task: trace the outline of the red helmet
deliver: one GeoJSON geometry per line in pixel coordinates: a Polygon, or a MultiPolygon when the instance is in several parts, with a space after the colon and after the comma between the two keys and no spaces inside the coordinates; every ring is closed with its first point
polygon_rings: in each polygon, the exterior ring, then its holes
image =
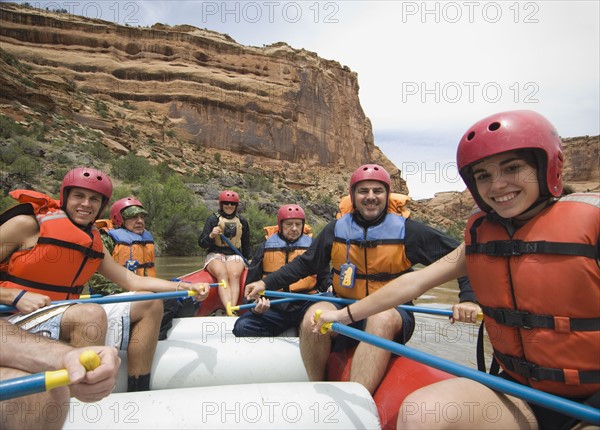
{"type": "Polygon", "coordinates": [[[479,195],[471,173],[471,168],[474,163],[494,155],[515,150],[531,150],[536,158],[538,166],[537,170],[541,196],[560,196],[563,189],[562,177],[563,159],[561,140],[553,125],[544,116],[532,111],[523,110],[503,112],[493,115],[481,120],[467,130],[460,141],[457,152],[457,163],[460,174],[476,202],[483,211],[490,212],[491,208],[485,204],[479,195]]]}
{"type": "Polygon", "coordinates": [[[130,206],[138,206],[144,208],[141,202],[133,197],[127,197],[119,200],[114,203],[111,207],[109,216],[113,223],[115,227],[120,227],[123,223],[122,210],[130,206]]]}
{"type": "Polygon", "coordinates": [[[94,191],[102,194],[104,198],[99,213],[100,214],[112,196],[112,184],[110,179],[107,175],[100,171],[95,169],[84,167],[77,167],[68,172],[63,179],[60,189],[60,204],[61,208],[64,208],[66,204],[67,194],[68,189],[72,187],[78,187],[94,191]]]}
{"type": "Polygon", "coordinates": [[[281,221],[288,219],[301,219],[305,223],[305,213],[303,209],[299,205],[293,204],[288,204],[280,207],[277,213],[277,224],[281,230],[281,221]]]}
{"type": "Polygon", "coordinates": [[[382,166],[374,164],[365,164],[356,169],[351,176],[350,181],[350,194],[353,200],[353,193],[354,187],[358,182],[368,180],[378,181],[384,183],[388,192],[390,191],[391,185],[391,179],[389,174],[382,166]]]}
{"type": "Polygon", "coordinates": [[[219,203],[227,202],[239,204],[239,198],[238,194],[234,191],[228,190],[224,191],[222,191],[219,195],[219,203]]]}

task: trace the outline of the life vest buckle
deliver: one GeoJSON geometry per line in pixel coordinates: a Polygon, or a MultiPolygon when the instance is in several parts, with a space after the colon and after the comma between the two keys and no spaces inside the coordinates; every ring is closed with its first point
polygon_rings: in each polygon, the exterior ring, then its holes
{"type": "Polygon", "coordinates": [[[507,326],[529,330],[532,328],[530,317],[535,316],[524,311],[520,311],[509,309],[505,309],[500,312],[494,313],[493,318],[499,323],[507,326]]]}
{"type": "Polygon", "coordinates": [[[538,367],[537,365],[527,361],[518,359],[514,359],[510,361],[513,363],[514,368],[513,370],[520,375],[528,379],[535,381],[539,381],[537,375],[537,371],[538,367]]]}

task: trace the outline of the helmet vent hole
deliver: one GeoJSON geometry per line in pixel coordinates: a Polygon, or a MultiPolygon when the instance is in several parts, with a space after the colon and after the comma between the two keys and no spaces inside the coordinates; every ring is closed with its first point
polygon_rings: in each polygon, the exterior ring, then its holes
{"type": "Polygon", "coordinates": [[[488,130],[491,131],[495,131],[499,129],[501,125],[499,122],[493,122],[493,123],[489,125],[488,130]]]}
{"type": "Polygon", "coordinates": [[[470,141],[474,138],[476,133],[473,131],[472,131],[468,134],[467,139],[469,141],[470,141]]]}

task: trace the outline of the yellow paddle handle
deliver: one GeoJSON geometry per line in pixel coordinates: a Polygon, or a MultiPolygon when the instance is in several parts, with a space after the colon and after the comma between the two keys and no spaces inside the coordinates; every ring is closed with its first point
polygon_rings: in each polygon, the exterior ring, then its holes
{"type": "MultiPolygon", "coordinates": [[[[332,324],[334,323],[326,323],[321,326],[320,331],[321,334],[325,334],[332,329],[332,324]]],[[[323,310],[319,309],[315,312],[315,322],[318,322],[322,313],[322,311],[323,310]]]]}
{"type": "MultiPolygon", "coordinates": [[[[49,390],[70,384],[69,374],[65,368],[60,370],[52,371],[45,371],[45,380],[46,390],[49,390]]],[[[96,352],[91,350],[86,350],[81,354],[79,359],[81,364],[89,371],[93,370],[100,365],[101,361],[96,352]]]]}

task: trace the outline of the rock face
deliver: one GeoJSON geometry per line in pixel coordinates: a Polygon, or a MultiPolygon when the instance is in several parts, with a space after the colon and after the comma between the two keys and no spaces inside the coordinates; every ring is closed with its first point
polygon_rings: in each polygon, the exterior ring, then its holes
{"type": "Polygon", "coordinates": [[[371,124],[360,106],[358,78],[356,73],[334,61],[322,59],[312,52],[295,49],[282,42],[261,48],[242,46],[226,35],[189,26],[168,26],[157,24],[150,28],[135,28],[93,19],[2,3],[0,7],[0,47],[27,69],[27,80],[9,64],[2,64],[0,102],[6,103],[15,101],[70,116],[73,120],[103,133],[102,143],[112,150],[121,152],[132,151],[139,155],[154,153],[157,161],[186,160],[187,167],[173,163],[175,168],[185,169],[203,165],[218,152],[220,160],[231,162],[225,168],[261,171],[283,178],[292,187],[339,193],[334,184],[347,183],[347,174],[363,163],[372,162],[382,164],[391,171],[395,190],[408,191],[399,171],[375,145],[371,124]],[[176,156],[171,150],[156,151],[156,142],[163,148],[179,148],[176,156]],[[333,173],[338,175],[333,182],[329,179],[333,173]]]}
{"type": "MultiPolygon", "coordinates": [[[[163,162],[182,174],[215,178],[231,172],[266,177],[277,189],[297,190],[317,201],[328,198],[332,206],[346,192],[350,173],[359,165],[369,162],[381,164],[391,173],[393,190],[409,194],[399,169],[375,146],[371,124],[360,106],[357,74],[337,62],[320,58],[316,53],[293,48],[282,42],[260,48],[242,46],[226,35],[189,26],[169,27],[158,23],[151,28],[137,28],[0,2],[0,113],[29,126],[40,123],[58,128],[58,134],[46,140],[48,145],[67,142],[66,151],[60,147],[43,150],[66,162],[56,167],[47,156],[41,166],[39,178],[44,179],[60,171],[66,163],[93,164],[97,159],[75,157],[73,147],[89,144],[89,131],[105,151],[120,155],[134,153],[156,164],[163,162]]],[[[600,191],[599,136],[564,139],[564,182],[576,191],[600,191]]],[[[410,203],[413,216],[459,236],[463,223],[474,205],[469,192],[439,192],[434,198],[410,203]]],[[[3,184],[0,176],[0,185],[8,190],[14,184],[3,184]]],[[[220,186],[238,185],[221,181],[220,186]]]]}

